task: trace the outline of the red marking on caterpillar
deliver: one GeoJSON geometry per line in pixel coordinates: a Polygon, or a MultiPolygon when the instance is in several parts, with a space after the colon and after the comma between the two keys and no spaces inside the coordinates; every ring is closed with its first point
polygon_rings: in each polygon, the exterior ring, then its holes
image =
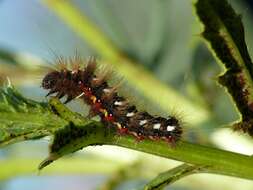
{"type": "Polygon", "coordinates": [[[100,115],[101,120],[106,126],[115,127],[120,135],[132,135],[139,141],[144,139],[159,140],[163,140],[173,145],[181,138],[182,130],[179,120],[173,116],[170,116],[166,118],[153,116],[146,112],[139,112],[134,105],[131,105],[127,99],[118,95],[116,87],[109,86],[105,75],[99,77],[99,74],[95,74],[96,66],[96,61],[94,58],[90,59],[83,69],[80,69],[81,64],[85,63],[80,57],[76,56],[75,58],[66,60],[62,59],[58,60],[60,64],[60,69],[49,72],[44,78],[42,82],[42,87],[45,89],[50,90],[47,96],[56,92],[56,97],[61,98],[67,96],[65,103],[66,103],[76,98],[81,98],[86,104],[90,105],[90,116],[100,115]],[[66,69],[68,64],[72,64],[72,69],[66,69]]]}

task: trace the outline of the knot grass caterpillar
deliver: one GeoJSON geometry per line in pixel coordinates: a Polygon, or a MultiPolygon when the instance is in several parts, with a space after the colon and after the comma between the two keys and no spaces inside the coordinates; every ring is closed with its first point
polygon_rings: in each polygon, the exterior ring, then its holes
{"type": "Polygon", "coordinates": [[[145,111],[138,111],[135,105],[132,105],[127,98],[120,96],[116,86],[110,86],[107,80],[107,74],[98,74],[94,72],[97,70],[97,64],[95,58],[89,58],[87,65],[78,55],[71,59],[66,59],[60,58],[57,62],[60,67],[58,70],[54,70],[48,73],[44,78],[42,82],[42,87],[50,91],[46,96],[56,93],[56,97],[61,98],[65,96],[67,97],[65,103],[77,98],[81,99],[90,106],[90,116],[98,115],[101,119],[101,122],[106,126],[116,128],[119,134],[126,135],[132,135],[139,141],[144,139],[159,140],[164,140],[173,146],[181,138],[182,132],[182,128],[180,122],[176,117],[172,116],[166,117],[168,118],[153,116],[145,111]],[[68,69],[67,65],[71,65],[71,69],[68,69]],[[83,64],[84,68],[80,68],[83,64]]]}

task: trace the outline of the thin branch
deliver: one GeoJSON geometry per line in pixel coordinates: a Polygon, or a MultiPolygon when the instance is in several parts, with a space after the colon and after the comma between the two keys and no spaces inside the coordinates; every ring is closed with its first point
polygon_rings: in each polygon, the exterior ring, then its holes
{"type": "MultiPolygon", "coordinates": [[[[76,151],[91,145],[115,145],[132,149],[176,160],[195,165],[205,168],[201,172],[220,174],[248,179],[253,179],[252,157],[218,149],[182,141],[178,143],[176,147],[172,148],[165,142],[160,141],[156,142],[149,140],[145,140],[141,142],[137,143],[134,138],[127,136],[116,136],[114,131],[103,126],[101,123],[84,120],[84,126],[80,125],[74,125],[69,126],[65,129],[60,130],[55,133],[53,144],[52,143],[49,157],[41,164],[39,170],[55,160],[65,155],[76,151]]],[[[61,110],[65,110],[68,109],[61,104],[57,99],[52,99],[50,104],[54,106],[54,110],[56,110],[61,117],[61,110]]]]}
{"type": "Polygon", "coordinates": [[[229,3],[225,0],[198,0],[195,6],[197,14],[204,26],[203,36],[210,44],[210,48],[218,59],[225,71],[219,77],[219,83],[224,86],[232,97],[241,115],[241,120],[233,126],[236,130],[240,130],[253,136],[253,86],[253,64],[249,55],[245,41],[244,27],[241,20],[241,16],[236,13],[229,3]]]}
{"type": "Polygon", "coordinates": [[[183,164],[179,166],[168,171],[164,172],[160,174],[147,184],[144,186],[143,190],[161,190],[168,185],[182,178],[191,174],[198,173],[201,169],[201,167],[194,166],[186,164],[183,164]]]}

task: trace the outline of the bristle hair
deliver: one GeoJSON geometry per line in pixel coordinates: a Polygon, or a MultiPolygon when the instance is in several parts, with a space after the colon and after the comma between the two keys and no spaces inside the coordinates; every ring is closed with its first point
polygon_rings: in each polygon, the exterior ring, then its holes
{"type": "Polygon", "coordinates": [[[90,106],[90,117],[97,115],[100,117],[105,126],[116,128],[119,134],[126,134],[134,136],[138,140],[148,139],[153,140],[164,140],[173,145],[181,138],[182,128],[179,121],[175,116],[161,117],[152,115],[145,111],[139,111],[135,105],[131,104],[128,98],[119,94],[118,90],[122,83],[118,81],[114,85],[108,82],[108,79],[111,75],[111,70],[104,69],[103,67],[98,68],[96,60],[94,57],[90,57],[86,63],[80,56],[77,55],[72,58],[66,59],[60,57],[56,62],[58,66],[58,70],[49,72],[44,78],[42,82],[42,88],[49,90],[48,95],[56,93],[56,97],[60,98],[67,96],[65,103],[66,103],[78,97],[90,106]]]}

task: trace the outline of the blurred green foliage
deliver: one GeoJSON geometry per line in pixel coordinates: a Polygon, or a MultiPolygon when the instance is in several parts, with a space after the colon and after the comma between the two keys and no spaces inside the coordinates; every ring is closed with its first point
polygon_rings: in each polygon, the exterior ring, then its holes
{"type": "MultiPolygon", "coordinates": [[[[84,1],[68,1],[72,5],[76,6],[91,24],[99,29],[103,35],[109,39],[109,43],[116,51],[112,53],[117,59],[113,66],[123,74],[132,87],[136,84],[140,92],[134,92],[142,97],[150,93],[149,98],[154,101],[164,98],[161,107],[167,112],[172,109],[178,110],[183,113],[185,121],[204,131],[209,134],[195,133],[195,129],[186,129],[187,138],[196,142],[210,142],[211,133],[223,125],[236,120],[238,116],[231,101],[223,89],[215,84],[216,75],[220,72],[217,65],[199,36],[201,31],[196,18],[192,11],[191,2],[187,0],[160,0],[156,1],[148,0],[134,1],[110,0],[106,2],[97,0],[88,0],[84,1]],[[185,112],[184,105],[188,105],[196,108],[191,111],[185,112]],[[161,89],[165,89],[167,95],[173,94],[168,101],[167,96],[163,97],[161,89]],[[143,80],[136,81],[139,77],[143,80]]],[[[4,48],[0,54],[0,73],[2,78],[9,77],[25,94],[42,100],[45,93],[38,89],[39,84],[38,75],[43,73],[40,67],[34,70],[22,64],[18,55],[25,53],[34,54],[39,57],[45,59],[38,51],[39,47],[34,48],[34,44],[42,44],[46,41],[50,43],[50,48],[59,54],[68,55],[74,54],[76,49],[81,50],[84,56],[92,54],[98,55],[103,62],[106,57],[106,51],[95,49],[98,36],[92,31],[93,38],[83,39],[78,36],[78,31],[71,31],[66,21],[60,20],[41,4],[36,3],[17,3],[15,15],[16,19],[12,22],[8,20],[2,20],[2,30],[10,35],[9,42],[13,36],[19,36],[20,42],[15,37],[16,47],[14,42],[0,45],[2,47],[12,44],[12,47],[8,47],[9,52],[4,48]],[[18,29],[25,26],[18,25],[18,17],[27,19],[26,24],[28,30],[20,34],[18,29]],[[36,24],[42,27],[38,33],[34,28],[36,24]],[[8,33],[8,24],[15,28],[8,33]],[[31,10],[35,7],[34,11],[26,14],[27,9],[31,10]],[[33,72],[38,76],[29,76],[33,72]],[[32,43],[27,39],[32,38],[32,43]],[[20,46],[19,43],[28,45],[20,46]],[[21,40],[22,35],[25,41],[21,40]]],[[[253,42],[252,33],[252,13],[242,1],[230,0],[233,6],[242,16],[246,31],[246,40],[251,49],[253,42]]],[[[200,187],[204,180],[196,177],[177,184],[184,189],[190,189],[189,183],[196,188],[200,187]]],[[[216,189],[224,185],[224,189],[237,188],[235,180],[232,186],[230,177],[225,184],[216,182],[217,186],[205,185],[205,189],[216,189]]],[[[158,161],[152,162],[154,170],[158,167],[160,172],[169,166],[158,161]]],[[[242,181],[238,187],[246,189],[252,189],[252,184],[242,181]]],[[[8,159],[8,153],[18,151],[14,148],[2,151],[3,158],[8,159]]],[[[29,148],[24,145],[22,149],[29,153],[29,148]]],[[[0,7],[7,3],[7,1],[1,1],[0,7]]],[[[30,60],[31,65],[35,64],[34,58],[30,60]]],[[[214,184],[215,177],[208,180],[214,184]]],[[[69,9],[65,7],[62,11],[66,13],[69,9]]],[[[219,141],[211,141],[214,144],[219,145],[219,141]]],[[[228,138],[221,141],[235,141],[228,138]]],[[[9,171],[8,166],[1,171],[9,171]]],[[[5,160],[0,164],[5,166],[5,160]]],[[[33,168],[26,167],[31,171],[33,168]]],[[[61,172],[59,168],[54,169],[61,172]]],[[[68,173],[67,169],[63,173],[68,173]]],[[[78,165],[73,167],[78,168],[78,165]]]]}

